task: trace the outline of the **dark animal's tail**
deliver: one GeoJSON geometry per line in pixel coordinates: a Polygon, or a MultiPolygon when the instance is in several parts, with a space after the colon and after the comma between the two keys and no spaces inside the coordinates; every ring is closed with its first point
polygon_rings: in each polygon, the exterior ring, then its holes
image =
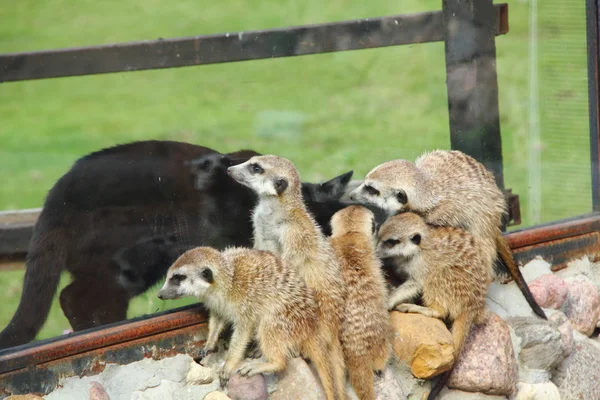
{"type": "Polygon", "coordinates": [[[511,276],[517,285],[535,314],[544,319],[548,319],[540,306],[538,305],[529,289],[529,288],[523,277],[519,268],[514,261],[511,251],[499,228],[496,237],[496,247],[501,260],[508,270],[511,276]]]}
{"type": "Polygon", "coordinates": [[[0,334],[0,349],[28,343],[34,339],[47,319],[53,298],[57,290],[61,272],[65,263],[65,247],[68,241],[64,227],[59,225],[52,225],[44,219],[44,212],[42,211],[31,241],[27,258],[23,289],[17,310],[8,325],[0,334]]]}

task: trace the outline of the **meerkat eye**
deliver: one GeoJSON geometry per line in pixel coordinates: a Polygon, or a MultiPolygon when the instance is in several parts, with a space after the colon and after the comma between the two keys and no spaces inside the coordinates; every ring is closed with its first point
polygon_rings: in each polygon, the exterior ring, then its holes
{"type": "Polygon", "coordinates": [[[187,278],[185,277],[187,276],[180,274],[173,274],[173,276],[171,278],[171,282],[178,285],[187,278]]]}
{"type": "Polygon", "coordinates": [[[410,237],[411,242],[415,244],[415,245],[419,245],[421,241],[421,235],[419,234],[414,234],[414,235],[410,237]]]}
{"type": "Polygon", "coordinates": [[[202,279],[209,283],[213,283],[214,281],[212,270],[208,268],[205,268],[201,273],[201,275],[202,279]]]}
{"type": "Polygon", "coordinates": [[[364,190],[370,195],[377,196],[381,195],[380,194],[379,190],[378,190],[373,187],[369,185],[365,185],[364,188],[364,190]]]}
{"type": "Polygon", "coordinates": [[[389,239],[387,240],[386,240],[382,243],[387,247],[394,247],[396,245],[400,243],[400,241],[396,239],[389,239]]]}
{"type": "Polygon", "coordinates": [[[211,163],[210,160],[205,160],[200,164],[200,168],[204,170],[208,170],[210,166],[211,163]]]}
{"type": "Polygon", "coordinates": [[[251,172],[255,174],[261,174],[265,171],[264,170],[259,164],[255,163],[249,165],[249,167],[251,172]]]}
{"type": "Polygon", "coordinates": [[[407,197],[406,193],[402,190],[400,190],[397,194],[396,196],[399,203],[404,204],[406,204],[408,200],[407,197]]]}

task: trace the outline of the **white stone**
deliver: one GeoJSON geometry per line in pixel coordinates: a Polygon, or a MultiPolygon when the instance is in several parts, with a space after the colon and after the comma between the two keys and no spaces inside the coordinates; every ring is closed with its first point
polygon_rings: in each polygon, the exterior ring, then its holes
{"type": "Polygon", "coordinates": [[[517,393],[511,397],[511,400],[561,400],[559,389],[554,383],[550,382],[541,383],[535,384],[520,382],[517,385],[517,393]]]}
{"type": "Polygon", "coordinates": [[[192,384],[197,384],[201,385],[210,383],[215,379],[213,369],[202,366],[198,364],[192,360],[190,364],[190,368],[186,376],[186,382],[192,384]]]}
{"type": "Polygon", "coordinates": [[[583,257],[583,258],[571,261],[567,264],[567,268],[565,268],[555,273],[556,275],[569,282],[573,280],[573,278],[579,278],[584,277],[588,279],[593,282],[596,286],[600,288],[600,282],[596,273],[600,272],[597,267],[592,264],[587,256],[583,257]]]}
{"type": "Polygon", "coordinates": [[[214,391],[209,393],[201,400],[231,400],[228,396],[221,392],[218,391],[214,391]]]}
{"type": "Polygon", "coordinates": [[[521,268],[521,272],[526,282],[529,283],[534,280],[544,275],[548,274],[552,274],[551,265],[546,261],[539,257],[535,258],[526,264],[521,268]]]}
{"type": "Polygon", "coordinates": [[[502,319],[506,319],[510,317],[523,316],[536,316],[515,283],[511,282],[506,284],[502,284],[495,282],[490,285],[486,300],[489,310],[499,315],[502,319]]]}

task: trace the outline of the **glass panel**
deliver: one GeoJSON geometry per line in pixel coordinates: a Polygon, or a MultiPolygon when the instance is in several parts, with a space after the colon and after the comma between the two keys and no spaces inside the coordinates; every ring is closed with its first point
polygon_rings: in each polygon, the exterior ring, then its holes
{"type": "MultiPolygon", "coordinates": [[[[42,207],[46,194],[81,156],[118,144],[149,139],[182,141],[203,146],[225,153],[248,148],[289,158],[298,166],[303,182],[321,182],[351,170],[358,181],[375,166],[387,160],[402,158],[412,160],[426,150],[451,148],[444,42],[440,42],[306,56],[191,67],[4,83],[0,87],[0,168],[3,178],[0,188],[0,210],[18,210],[42,207]]],[[[505,187],[519,195],[523,220],[515,229],[591,211],[585,27],[585,2],[578,0],[565,3],[557,0],[522,2],[508,2],[510,31],[496,40],[499,105],[505,187]]],[[[5,3],[0,11],[0,19],[11,23],[0,24],[0,52],[7,53],[241,31],[440,10],[441,1],[405,0],[400,2],[374,1],[367,2],[265,1],[250,6],[244,0],[202,5],[201,13],[197,2],[185,0],[174,3],[140,1],[69,2],[48,0],[5,3]]],[[[148,219],[145,232],[118,231],[128,224],[112,220],[115,210],[97,214],[67,243],[59,240],[55,246],[67,246],[64,269],[77,268],[85,275],[113,269],[106,260],[137,241],[172,233],[190,221],[178,219],[148,219]]],[[[0,283],[7,289],[0,293],[0,329],[7,325],[18,306],[24,279],[23,255],[0,254],[5,270],[0,273],[0,283]]],[[[129,318],[191,303],[195,300],[161,301],[155,296],[163,277],[153,287],[134,297],[126,312],[129,318]]],[[[72,328],[60,307],[58,295],[73,279],[64,271],[48,319],[36,339],[57,336],[72,328]]],[[[126,172],[115,164],[89,181],[78,181],[79,189],[116,198],[118,191],[127,189],[111,180],[126,172]]],[[[92,299],[106,305],[101,289],[92,299]]],[[[167,206],[181,211],[180,197],[167,206]]],[[[101,307],[81,300],[80,307],[101,307]]]]}

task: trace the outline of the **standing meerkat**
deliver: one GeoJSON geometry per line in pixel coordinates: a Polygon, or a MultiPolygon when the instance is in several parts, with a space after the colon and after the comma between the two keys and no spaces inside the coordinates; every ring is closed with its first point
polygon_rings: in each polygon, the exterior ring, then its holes
{"type": "Polygon", "coordinates": [[[376,226],[374,214],[365,207],[354,205],[338,211],[331,219],[332,234],[330,241],[340,262],[342,274],[347,286],[347,293],[344,316],[341,327],[340,339],[350,382],[360,400],[375,400],[374,373],[384,371],[390,356],[391,346],[391,330],[387,308],[387,290],[381,267],[381,263],[375,254],[374,237],[376,226]]]}
{"type": "MultiPolygon", "coordinates": [[[[390,217],[380,228],[378,235],[377,256],[384,258],[393,258],[396,266],[404,271],[409,279],[390,294],[388,305],[400,312],[416,312],[429,317],[452,320],[452,332],[454,348],[454,364],[458,360],[468,334],[473,324],[482,323],[486,313],[485,299],[492,279],[481,243],[468,232],[458,228],[429,226],[419,215],[409,212],[390,217]],[[421,294],[424,306],[410,304],[421,294]]],[[[448,379],[451,371],[448,371],[431,393],[429,398],[433,399],[448,379]]]]}
{"type": "Polygon", "coordinates": [[[510,249],[504,238],[500,229],[502,218],[507,212],[507,204],[492,175],[484,166],[473,158],[459,151],[436,150],[419,156],[415,163],[405,160],[395,160],[384,163],[376,167],[367,174],[363,183],[351,192],[350,198],[376,205],[386,210],[390,216],[402,211],[413,211],[423,216],[428,224],[443,226],[450,226],[466,230],[482,242],[485,258],[491,273],[497,278],[506,273],[495,269],[496,261],[500,258],[534,312],[546,320],[545,314],[533,297],[518,267],[515,263],[510,249]]]}
{"type": "Polygon", "coordinates": [[[272,253],[244,248],[230,248],[221,252],[209,247],[200,247],[188,251],[178,258],[170,268],[164,285],[157,295],[162,299],[173,299],[184,296],[197,296],[210,312],[209,332],[205,348],[207,352],[214,351],[220,334],[228,323],[233,323],[233,332],[225,364],[220,374],[224,381],[235,371],[246,376],[262,373],[274,373],[284,369],[288,359],[300,353],[313,361],[319,374],[327,375],[328,371],[323,369],[332,352],[318,336],[318,309],[311,292],[295,270],[290,268],[272,253]],[[254,338],[258,339],[259,346],[266,361],[252,360],[241,364],[248,344],[254,338]]]}
{"type": "Polygon", "coordinates": [[[303,202],[299,175],[294,165],[287,159],[271,155],[253,157],[244,163],[228,168],[228,173],[239,183],[252,189],[258,195],[259,201],[253,213],[254,241],[254,248],[270,251],[279,256],[290,268],[294,268],[313,292],[319,309],[319,324],[318,333],[319,339],[331,349],[331,356],[326,359],[322,365],[317,366],[319,371],[329,371],[329,374],[319,374],[328,399],[345,399],[345,368],[343,354],[339,340],[340,326],[342,321],[346,289],[341,273],[339,263],[330,244],[321,232],[303,202]]]}

